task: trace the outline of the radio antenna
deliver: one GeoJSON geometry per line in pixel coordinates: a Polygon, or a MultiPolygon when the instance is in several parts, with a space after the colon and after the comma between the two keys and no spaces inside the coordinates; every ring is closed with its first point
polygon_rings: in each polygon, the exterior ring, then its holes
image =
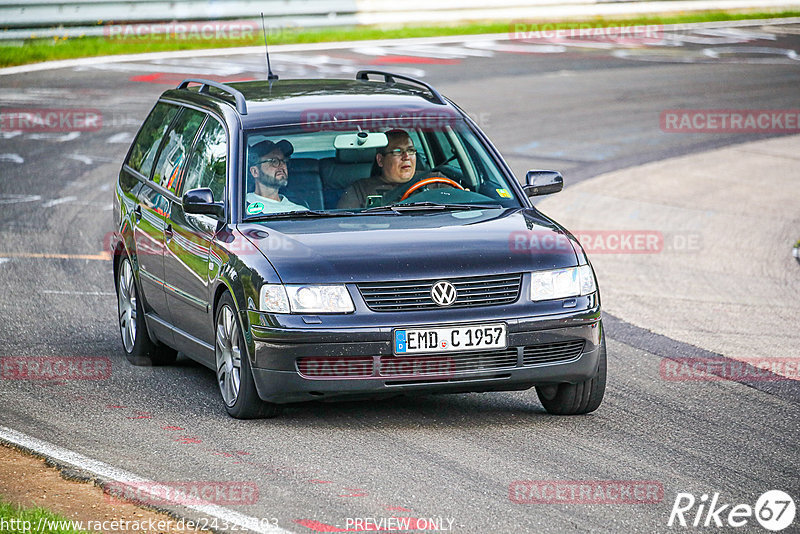
{"type": "Polygon", "coordinates": [[[266,54],[266,58],[268,73],[268,81],[270,82],[270,86],[273,81],[278,80],[278,75],[274,74],[271,70],[269,54],[267,40],[267,36],[265,27],[263,11],[261,13],[262,29],[264,37],[266,54]]]}

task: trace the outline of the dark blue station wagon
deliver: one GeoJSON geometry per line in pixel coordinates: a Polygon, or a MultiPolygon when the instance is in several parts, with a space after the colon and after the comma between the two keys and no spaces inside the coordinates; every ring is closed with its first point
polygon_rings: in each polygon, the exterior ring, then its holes
{"type": "Polygon", "coordinates": [[[137,365],[162,365],[174,361],[178,351],[215,371],[225,410],[237,419],[276,416],[281,404],[302,401],[419,394],[524,390],[534,387],[545,410],[555,414],[582,414],[596,410],[603,399],[606,377],[606,353],[596,278],[582,247],[566,229],[534,208],[528,197],[560,191],[564,183],[559,172],[529,171],[522,186],[491,142],[459,107],[423,81],[381,71],[360,71],[354,80],[275,80],[224,84],[206,80],[187,80],[163,93],[138,132],[119,174],[114,203],[114,268],[122,343],[128,360],[137,365]]]}

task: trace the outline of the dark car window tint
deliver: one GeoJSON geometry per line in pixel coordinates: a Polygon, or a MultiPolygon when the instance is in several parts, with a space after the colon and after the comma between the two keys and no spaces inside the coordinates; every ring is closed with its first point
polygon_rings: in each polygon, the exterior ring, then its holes
{"type": "Polygon", "coordinates": [[[204,113],[190,109],[184,109],[180,116],[175,120],[173,127],[166,133],[166,140],[158,158],[152,180],[173,192],[176,191],[181,170],[185,167],[188,154],[195,136],[205,117],[204,113]]]}
{"type": "Polygon", "coordinates": [[[163,103],[158,103],[149,115],[136,138],[127,164],[145,176],[149,177],[159,144],[167,128],[178,110],[177,107],[163,103]]]}
{"type": "Polygon", "coordinates": [[[214,200],[220,202],[223,198],[226,175],[227,147],[226,133],[222,125],[215,120],[209,119],[206,124],[191,155],[185,178],[185,184],[182,188],[183,192],[198,188],[207,187],[212,190],[214,200]]]}

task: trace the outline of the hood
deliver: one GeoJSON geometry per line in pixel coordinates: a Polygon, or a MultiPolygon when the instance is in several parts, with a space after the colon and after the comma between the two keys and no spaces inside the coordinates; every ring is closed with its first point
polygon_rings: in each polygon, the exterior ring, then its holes
{"type": "Polygon", "coordinates": [[[239,230],[269,261],[276,270],[283,283],[336,283],[402,280],[512,273],[577,266],[577,258],[569,239],[562,228],[533,209],[516,209],[406,213],[402,215],[371,215],[328,218],[286,219],[238,225],[239,230]]]}

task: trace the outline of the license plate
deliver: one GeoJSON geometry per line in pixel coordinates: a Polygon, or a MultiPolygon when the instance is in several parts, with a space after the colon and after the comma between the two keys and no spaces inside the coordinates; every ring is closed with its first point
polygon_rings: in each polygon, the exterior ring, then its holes
{"type": "Polygon", "coordinates": [[[394,329],[394,354],[398,355],[420,353],[440,353],[481,350],[497,348],[506,348],[507,344],[506,326],[503,322],[498,324],[476,325],[438,328],[394,329]]]}

